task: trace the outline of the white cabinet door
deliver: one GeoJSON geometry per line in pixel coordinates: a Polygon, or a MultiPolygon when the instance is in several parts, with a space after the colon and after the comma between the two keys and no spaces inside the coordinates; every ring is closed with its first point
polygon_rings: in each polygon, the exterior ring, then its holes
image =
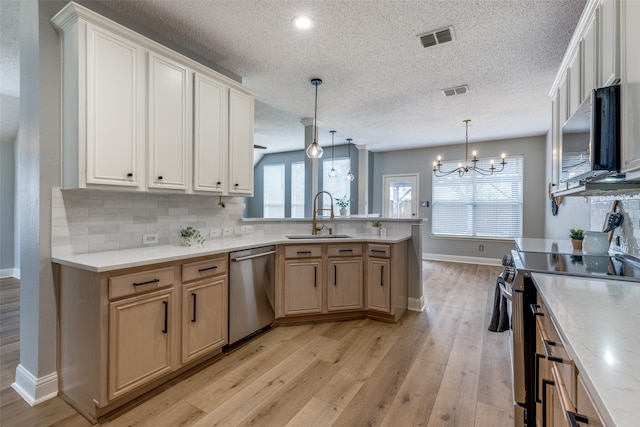
{"type": "Polygon", "coordinates": [[[253,144],[254,122],[254,98],[251,96],[230,88],[229,97],[229,183],[228,190],[229,194],[253,196],[253,144]]]}
{"type": "MultiPolygon", "coordinates": [[[[82,110],[85,105],[79,105],[77,115],[67,114],[63,117],[65,130],[71,126],[70,121],[77,120],[79,135],[76,147],[78,156],[82,157],[86,156],[86,184],[95,184],[138,187],[140,183],[138,161],[144,152],[144,93],[142,51],[137,45],[104,29],[87,24],[86,63],[86,154],[82,153],[84,146],[81,142],[83,131],[82,110]]],[[[78,88],[78,81],[69,81],[77,76],[64,72],[64,91],[78,88]]],[[[65,171],[65,175],[84,175],[85,171],[80,161],[74,165],[65,163],[64,167],[74,168],[74,171],[65,171]]],[[[79,181],[82,188],[82,176],[79,181]]]]}
{"type": "Polygon", "coordinates": [[[149,89],[147,114],[148,118],[148,188],[160,189],[187,190],[189,181],[191,150],[191,113],[190,106],[191,94],[190,71],[183,65],[151,52],[148,56],[148,85],[149,89]]]}
{"type": "Polygon", "coordinates": [[[596,77],[597,69],[596,64],[597,58],[596,41],[597,31],[596,24],[597,20],[595,15],[594,15],[587,26],[584,36],[581,43],[582,59],[582,84],[581,103],[590,96],[592,91],[597,85],[596,77]]]}
{"type": "Polygon", "coordinates": [[[220,83],[197,72],[194,76],[194,145],[193,163],[194,171],[194,190],[218,193],[223,193],[224,189],[228,187],[228,179],[226,179],[228,121],[227,100],[227,88],[220,83]]]}
{"type": "Polygon", "coordinates": [[[571,117],[578,109],[581,103],[582,99],[581,65],[580,57],[581,53],[579,49],[577,49],[570,61],[568,72],[568,117],[571,117]]]}
{"type": "MultiPolygon", "coordinates": [[[[634,0],[622,0],[621,5],[621,66],[621,94],[622,156],[622,171],[629,172],[640,170],[640,120],[637,120],[640,116],[640,55],[638,55],[638,40],[640,40],[640,27],[638,23],[640,19],[640,1],[634,0]]],[[[640,174],[634,173],[633,178],[637,178],[640,174]]],[[[629,173],[626,178],[630,178],[629,173]]]]}
{"type": "Polygon", "coordinates": [[[598,11],[599,31],[599,57],[598,87],[608,86],[614,83],[620,76],[619,65],[619,35],[618,4],[618,0],[604,0],[601,5],[598,11]]]}

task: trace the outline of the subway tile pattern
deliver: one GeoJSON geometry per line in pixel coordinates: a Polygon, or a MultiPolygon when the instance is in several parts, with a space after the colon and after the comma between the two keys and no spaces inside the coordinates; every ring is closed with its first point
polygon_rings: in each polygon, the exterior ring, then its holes
{"type": "Polygon", "coordinates": [[[590,200],[591,213],[590,218],[590,229],[593,231],[602,231],[607,213],[611,211],[615,200],[620,200],[617,211],[623,214],[624,218],[623,224],[619,227],[615,229],[610,249],[616,252],[625,253],[640,258],[640,193],[613,196],[591,197],[590,200]]]}
{"type": "Polygon", "coordinates": [[[179,244],[179,227],[188,226],[200,229],[203,235],[209,240],[211,228],[231,228],[235,231],[245,207],[242,197],[223,197],[225,208],[218,205],[219,197],[193,195],[115,192],[92,190],[61,190],[55,187],[52,191],[52,251],[53,255],[88,253],[142,247],[143,234],[158,234],[158,245],[179,244]]]}

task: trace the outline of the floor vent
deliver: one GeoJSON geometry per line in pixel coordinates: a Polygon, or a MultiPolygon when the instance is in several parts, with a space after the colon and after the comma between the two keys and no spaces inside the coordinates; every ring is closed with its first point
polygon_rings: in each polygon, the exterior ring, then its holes
{"type": "Polygon", "coordinates": [[[451,26],[446,28],[434,31],[429,32],[418,36],[422,44],[425,48],[441,44],[455,40],[454,36],[453,27],[451,26]]]}
{"type": "Polygon", "coordinates": [[[442,91],[445,96],[449,97],[451,96],[464,94],[469,92],[469,88],[468,85],[460,85],[462,86],[458,86],[444,89],[442,91]]]}

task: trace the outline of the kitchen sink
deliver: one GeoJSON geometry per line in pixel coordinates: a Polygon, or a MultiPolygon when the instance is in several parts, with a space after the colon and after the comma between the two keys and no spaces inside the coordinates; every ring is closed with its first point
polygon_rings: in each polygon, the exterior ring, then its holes
{"type": "Polygon", "coordinates": [[[322,234],[318,235],[291,235],[285,236],[289,239],[322,239],[343,238],[352,238],[353,236],[346,235],[342,234],[322,234]]]}

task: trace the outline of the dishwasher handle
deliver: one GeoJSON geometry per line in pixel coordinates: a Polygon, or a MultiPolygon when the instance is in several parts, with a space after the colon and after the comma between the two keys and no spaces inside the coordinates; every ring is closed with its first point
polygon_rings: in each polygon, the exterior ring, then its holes
{"type": "Polygon", "coordinates": [[[233,262],[237,262],[252,259],[261,257],[271,255],[276,253],[275,249],[274,251],[270,251],[257,254],[240,257],[235,258],[231,258],[232,263],[233,262]]]}

